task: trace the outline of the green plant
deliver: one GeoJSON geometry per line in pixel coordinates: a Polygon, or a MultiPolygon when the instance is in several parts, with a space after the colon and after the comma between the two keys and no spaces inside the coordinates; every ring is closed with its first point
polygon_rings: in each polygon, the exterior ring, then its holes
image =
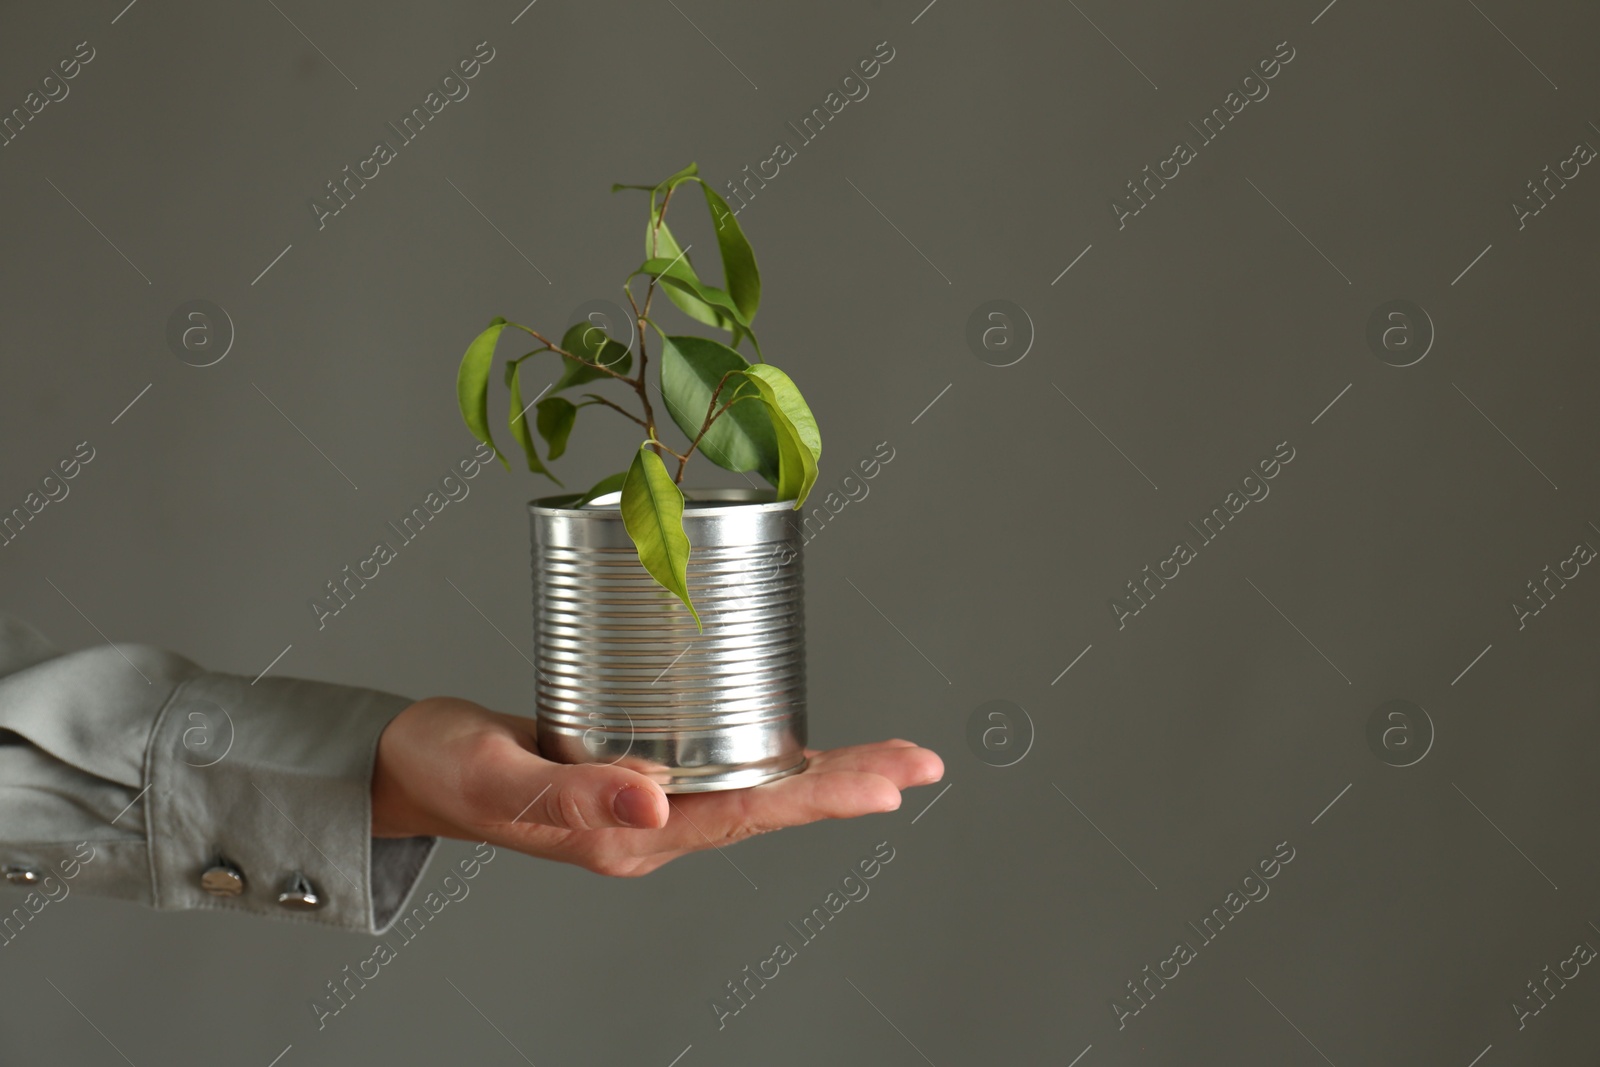
{"type": "Polygon", "coordinates": [[[521,366],[531,357],[551,351],[563,361],[561,376],[537,405],[534,426],[552,463],[563,454],[580,409],[603,405],[638,424],[646,435],[627,470],[604,478],[584,493],[554,498],[556,503],[576,507],[620,488],[622,519],[644,567],[663,588],[679,597],[700,624],[685,581],[690,545],[681,525],[685,501],[680,486],[689,458],[697,451],[727,470],[758,473],[774,486],[777,498],[801,507],[815,482],[822,446],[816,421],[790,376],[764,360],[752,326],[761,298],[760,276],[752,249],[725,200],[700,178],[692,164],[654,186],[613,185],[613,190],[634,189],[650,192],[645,261],[622,283],[634,320],[637,354],[589,321],[569,326],[558,345],[530,327],[497,317],[469,345],[459,367],[456,392],[463,419],[474,436],[491,447],[509,471],[510,463],[491,438],[488,416],[488,387],[498,342],[505,328],[523,330],[541,346],[505,362],[505,380],[509,390],[509,430],[523,450],[530,470],[559,482],[540,457],[522,398],[521,366]],[[715,232],[725,281],[721,289],[703,281],[664,220],[675,191],[687,182],[700,185],[715,232]],[[728,332],[729,344],[703,337],[665,334],[650,313],[658,287],[689,319],[728,332]],[[689,441],[681,452],[660,439],[648,380],[647,326],[656,332],[661,344],[657,389],[671,419],[689,441]],[[630,386],[638,405],[636,412],[595,392],[583,393],[578,404],[560,394],[576,386],[608,380],[630,386]],[[635,298],[631,283],[641,275],[648,279],[642,303],[635,298]],[[736,349],[747,338],[757,361],[749,362],[736,349]],[[675,457],[678,470],[669,476],[665,460],[675,457]]]}

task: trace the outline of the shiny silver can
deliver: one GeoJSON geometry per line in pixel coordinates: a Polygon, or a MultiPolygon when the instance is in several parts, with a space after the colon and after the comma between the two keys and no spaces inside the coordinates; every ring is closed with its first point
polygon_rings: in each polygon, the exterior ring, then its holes
{"type": "Polygon", "coordinates": [[[701,633],[683,603],[657,585],[640,563],[617,506],[561,507],[557,497],[530,503],[536,651],[536,712],[539,749],[545,757],[565,763],[613,763],[646,773],[670,794],[749,787],[801,771],[805,766],[806,718],[802,543],[800,524],[790,502],[775,502],[769,490],[711,490],[688,493],[683,525],[691,545],[687,585],[705,628],[701,633]]]}

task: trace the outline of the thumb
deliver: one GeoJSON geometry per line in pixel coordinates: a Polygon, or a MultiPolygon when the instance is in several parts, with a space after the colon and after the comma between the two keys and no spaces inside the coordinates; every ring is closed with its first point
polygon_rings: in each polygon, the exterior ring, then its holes
{"type": "Polygon", "coordinates": [[[514,821],[578,831],[620,827],[654,829],[667,825],[669,809],[664,791],[643,774],[618,766],[599,764],[558,764],[526,752],[525,757],[507,778],[506,790],[527,797],[523,811],[514,821]]]}

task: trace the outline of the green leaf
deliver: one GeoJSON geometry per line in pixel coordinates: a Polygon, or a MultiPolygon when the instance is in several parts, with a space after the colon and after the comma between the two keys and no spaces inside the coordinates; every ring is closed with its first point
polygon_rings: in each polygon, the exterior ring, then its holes
{"type": "MultiPolygon", "coordinates": [[[[657,229],[663,225],[662,220],[670,193],[680,184],[689,180],[698,180],[698,165],[692,162],[688,166],[653,186],[616,184],[612,186],[612,193],[625,189],[637,189],[651,192],[650,208],[646,239],[646,258],[652,258],[661,255],[673,257],[680,251],[675,242],[671,243],[671,251],[662,251],[667,246],[658,244],[657,229]]],[[[669,232],[665,240],[672,242],[669,232]]]]}
{"type": "Polygon", "coordinates": [[[635,544],[641,564],[663,588],[677,596],[692,613],[698,629],[704,629],[690,598],[687,585],[687,566],[691,546],[682,526],[684,497],[668,473],[660,457],[647,443],[641,445],[625,478],[621,498],[621,512],[626,530],[635,544]]]}
{"type": "Polygon", "coordinates": [[[692,162],[683,169],[659,183],[657,189],[668,188],[698,174],[698,168],[696,162],[692,162]]]}
{"type": "Polygon", "coordinates": [[[548,348],[541,347],[516,358],[507,361],[504,368],[504,383],[507,388],[511,388],[516,369],[522,362],[533,356],[545,351],[552,351],[548,348]]]}
{"type": "MultiPolygon", "coordinates": [[[[620,374],[627,375],[631,366],[631,350],[609,337],[599,327],[587,322],[580,322],[570,327],[562,338],[561,348],[584,360],[603,365],[620,374]]],[[[572,386],[610,377],[603,372],[576,359],[563,357],[563,372],[551,391],[560,392],[572,386]]]]}
{"type": "Polygon", "coordinates": [[[779,499],[795,499],[794,509],[801,507],[816,481],[821,453],[820,432],[811,411],[789,376],[769,363],[750,366],[743,376],[758,389],[770,416],[779,449],[779,475],[776,485],[779,499]]]}
{"type": "MultiPolygon", "coordinates": [[[[665,179],[651,189],[650,206],[650,220],[652,228],[660,226],[672,193],[678,185],[690,180],[698,180],[698,167],[692,161],[688,166],[665,179]]],[[[656,245],[647,233],[646,253],[647,257],[664,254],[671,255],[676,253],[663,253],[656,250],[656,245]]]]}
{"type": "Polygon", "coordinates": [[[785,414],[796,428],[802,441],[819,462],[822,449],[820,431],[813,415],[794,382],[785,372],[770,364],[758,364],[750,368],[749,374],[770,384],[785,414]]]}
{"type": "Polygon", "coordinates": [[[582,506],[603,495],[622,489],[627,476],[627,472],[619,472],[600,480],[578,500],[578,506],[582,506]]]}
{"type": "Polygon", "coordinates": [[[572,494],[560,495],[546,498],[546,506],[578,508],[605,494],[616,491],[622,488],[628,472],[619,472],[602,479],[583,494],[572,494]]]}
{"type": "Polygon", "coordinates": [[[568,439],[575,424],[578,407],[565,398],[552,396],[539,401],[537,405],[537,431],[549,446],[549,459],[553,461],[559,458],[565,451],[568,439]]]}
{"type": "Polygon", "coordinates": [[[733,213],[724,199],[703,181],[702,186],[715,230],[722,262],[726,290],[742,314],[742,324],[747,327],[753,320],[759,307],[761,288],[760,277],[753,251],[733,213]]]}
{"type": "Polygon", "coordinates": [[[530,471],[548,476],[559,485],[563,484],[541,462],[529,432],[520,385],[520,368],[522,364],[520,360],[508,366],[508,384],[510,388],[510,414],[509,423],[511,431],[525,453],[530,471]]]}
{"type": "Polygon", "coordinates": [[[755,337],[742,313],[726,291],[703,283],[683,256],[675,259],[658,256],[648,260],[630,277],[645,273],[654,277],[670,291],[680,291],[688,294],[714,309],[722,312],[734,321],[723,326],[733,332],[733,326],[741,327],[743,332],[755,337]]]}
{"type": "Polygon", "coordinates": [[[487,406],[488,382],[498,339],[507,322],[503,317],[495,317],[487,328],[472,341],[465,353],[460,364],[457,383],[458,405],[467,427],[478,440],[489,445],[505,467],[510,470],[510,463],[494,443],[489,429],[487,406]]]}
{"type": "MultiPolygon", "coordinates": [[[[687,315],[699,322],[730,331],[736,343],[742,329],[730,314],[704,301],[690,288],[664,285],[663,288],[672,302],[687,315]]],[[[702,285],[688,257],[663,221],[655,231],[657,239],[655,259],[678,262],[687,267],[687,276],[696,285],[702,285]]],[[[647,232],[647,256],[650,242],[647,232]]]]}
{"type": "MultiPolygon", "coordinates": [[[[751,366],[738,352],[716,341],[692,336],[662,337],[660,388],[670,416],[691,442],[696,438],[705,419],[712,396],[728,372],[734,372],[717,395],[717,408],[733,399],[741,386],[751,391],[738,373],[751,366]]],[[[730,408],[713,423],[698,447],[714,464],[734,472],[756,470],[776,485],[779,471],[779,450],[771,419],[760,405],[739,403],[730,408]]]]}
{"type": "MultiPolygon", "coordinates": [[[[804,502],[807,476],[806,463],[809,455],[800,443],[793,427],[767,397],[762,396],[776,435],[779,454],[779,478],[774,482],[777,500],[794,500],[794,510],[798,510],[804,502]]],[[[814,463],[810,473],[812,480],[816,477],[814,463]]]]}
{"type": "Polygon", "coordinates": [[[749,326],[759,306],[760,283],[753,252],[725,201],[700,178],[694,163],[652,187],[613,185],[613,192],[623,188],[650,189],[651,201],[646,237],[646,259],[683,263],[688,269],[671,271],[671,281],[661,281],[669,298],[677,307],[696,321],[729,331],[735,347],[748,334],[759,353],[759,346],[749,326]],[[706,285],[696,274],[684,251],[663,220],[671,190],[689,180],[701,184],[716,234],[722,260],[726,291],[706,285]],[[722,301],[707,293],[726,297],[722,301]]]}
{"type": "Polygon", "coordinates": [[[650,191],[654,194],[698,174],[697,163],[691,162],[687,167],[655,185],[634,185],[618,183],[614,183],[612,187],[612,193],[623,190],[639,190],[650,191]]]}

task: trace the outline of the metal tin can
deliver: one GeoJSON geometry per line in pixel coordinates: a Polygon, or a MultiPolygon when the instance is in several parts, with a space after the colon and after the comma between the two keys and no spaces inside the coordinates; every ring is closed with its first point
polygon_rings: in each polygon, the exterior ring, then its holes
{"type": "Polygon", "coordinates": [[[804,770],[806,733],[802,539],[789,502],[775,502],[769,490],[709,490],[687,494],[683,525],[691,545],[687,574],[689,592],[704,625],[702,633],[681,601],[657,585],[639,561],[617,506],[551,507],[556,498],[531,501],[538,743],[542,755],[561,762],[618,764],[645,773],[670,793],[745,788],[804,770]]]}

